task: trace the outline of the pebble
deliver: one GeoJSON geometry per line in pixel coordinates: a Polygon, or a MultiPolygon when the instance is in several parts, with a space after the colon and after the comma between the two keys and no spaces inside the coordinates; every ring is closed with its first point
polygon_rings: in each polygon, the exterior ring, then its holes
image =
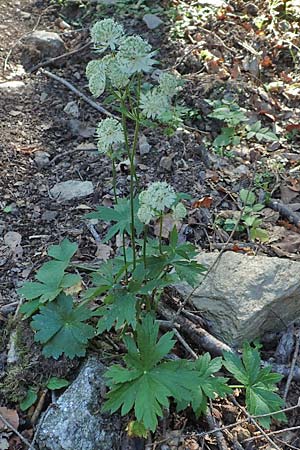
{"type": "Polygon", "coordinates": [[[70,101],[72,102],[68,102],[66,106],[64,108],[64,112],[68,115],[74,118],[78,118],[80,114],[78,106],[76,101],[70,101]]]}
{"type": "Polygon", "coordinates": [[[46,152],[43,151],[39,151],[35,153],[34,161],[38,168],[40,168],[40,169],[48,166],[50,161],[50,154],[46,152]]]}
{"type": "Polygon", "coordinates": [[[156,28],[160,26],[163,22],[157,15],[153,14],[145,14],[143,18],[143,20],[146,24],[148,28],[149,29],[151,30],[156,28]]]}
{"type": "Polygon", "coordinates": [[[151,146],[148,142],[146,136],[143,134],[141,134],[139,138],[139,152],[141,156],[148,154],[150,152],[151,146]]]}
{"type": "Polygon", "coordinates": [[[94,191],[93,183],[89,181],[69,180],[68,181],[62,182],[56,184],[50,189],[50,193],[53,199],[54,199],[58,202],[61,202],[84,197],[91,195],[94,191]]]}

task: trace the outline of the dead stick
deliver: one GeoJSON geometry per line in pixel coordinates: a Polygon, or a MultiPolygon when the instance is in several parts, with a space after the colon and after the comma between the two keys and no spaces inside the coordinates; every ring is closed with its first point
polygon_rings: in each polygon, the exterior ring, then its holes
{"type": "Polygon", "coordinates": [[[31,450],[35,450],[34,447],[32,447],[30,442],[25,438],[23,437],[21,433],[19,433],[17,429],[9,422],[5,419],[1,413],[0,414],[0,421],[2,421],[6,426],[7,427],[15,433],[20,439],[24,444],[30,448],[31,446],[31,450]]]}
{"type": "Polygon", "coordinates": [[[219,449],[222,450],[228,450],[228,447],[226,441],[222,432],[220,429],[217,429],[217,425],[215,419],[212,414],[212,403],[210,399],[210,410],[205,416],[208,423],[210,429],[215,431],[214,435],[215,435],[219,449]]]}
{"type": "MultiPolygon", "coordinates": [[[[250,438],[248,438],[242,441],[244,443],[252,441],[266,436],[271,436],[284,433],[286,432],[299,430],[300,429],[300,425],[298,426],[297,426],[281,429],[283,430],[278,430],[267,433],[262,434],[257,436],[254,436],[250,438]]],[[[274,444],[272,440],[273,446],[274,444]]],[[[277,447],[276,447],[274,448],[279,448],[277,447]]],[[[279,450],[281,450],[280,448],[279,450]]]]}
{"type": "Polygon", "coordinates": [[[240,405],[234,397],[235,396],[230,396],[231,399],[234,404],[244,413],[251,423],[253,423],[255,426],[260,432],[262,436],[263,437],[277,450],[281,450],[276,444],[263,429],[253,417],[249,414],[245,408],[240,405]]]}
{"type": "Polygon", "coordinates": [[[61,55],[57,56],[58,57],[51,58],[41,62],[34,66],[27,72],[32,73],[34,72],[40,68],[47,66],[64,58],[69,57],[75,54],[80,52],[90,46],[91,42],[90,40],[89,42],[80,47],[69,52],[66,52],[61,55]]]}
{"type": "Polygon", "coordinates": [[[69,82],[55,74],[44,69],[43,68],[42,73],[55,80],[62,84],[95,109],[99,112],[108,116],[116,118],[118,117],[108,111],[100,105],[87,96],[76,88],[69,82]]]}
{"type": "Polygon", "coordinates": [[[34,412],[30,420],[32,425],[35,425],[40,415],[45,402],[46,394],[47,396],[48,389],[44,389],[46,390],[43,390],[40,397],[34,412]]]}
{"type": "Polygon", "coordinates": [[[162,304],[158,304],[158,312],[169,321],[173,324],[175,323],[180,324],[181,332],[185,334],[199,347],[201,347],[205,350],[214,355],[221,356],[224,351],[233,352],[233,351],[230,347],[219,340],[202,328],[196,325],[185,317],[181,316],[176,317],[176,312],[162,304]]]}
{"type": "Polygon", "coordinates": [[[283,398],[286,403],[287,396],[289,391],[290,385],[293,379],[294,373],[295,368],[298,355],[299,351],[299,343],[300,345],[299,338],[300,340],[299,329],[296,334],[296,341],[295,348],[291,365],[290,371],[286,384],[283,398]]]}
{"type": "Polygon", "coordinates": [[[300,215],[292,211],[288,206],[283,204],[279,201],[270,199],[267,203],[268,206],[279,213],[282,217],[286,218],[289,222],[296,226],[300,228],[300,215]]]}

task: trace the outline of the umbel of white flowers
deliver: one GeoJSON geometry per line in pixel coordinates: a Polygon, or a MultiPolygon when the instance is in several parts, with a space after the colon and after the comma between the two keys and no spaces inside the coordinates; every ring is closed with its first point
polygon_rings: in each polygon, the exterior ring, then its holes
{"type": "Polygon", "coordinates": [[[154,182],[145,190],[140,193],[139,198],[140,207],[137,214],[140,221],[145,224],[149,224],[150,221],[164,214],[166,209],[173,209],[173,218],[177,221],[182,220],[186,214],[186,209],[182,203],[177,203],[177,197],[173,188],[165,182],[154,182]]]}
{"type": "MultiPolygon", "coordinates": [[[[149,73],[157,62],[154,58],[155,52],[151,50],[151,45],[139,36],[135,35],[126,37],[123,27],[112,19],[105,19],[98,22],[92,27],[91,34],[92,41],[97,52],[103,54],[107,52],[101,59],[90,61],[87,66],[86,73],[89,83],[89,87],[91,92],[95,97],[99,97],[105,90],[108,85],[114,90],[122,90],[129,84],[132,76],[138,73],[149,73]]],[[[162,72],[159,77],[158,84],[147,92],[140,95],[140,107],[142,115],[147,118],[154,119],[158,119],[171,108],[171,100],[178,90],[179,86],[179,82],[178,78],[169,73],[162,72]]],[[[101,152],[107,152],[111,144],[118,144],[124,141],[120,139],[120,135],[117,131],[115,141],[113,138],[113,133],[109,133],[115,128],[119,131],[117,124],[110,119],[107,119],[100,123],[97,132],[99,139],[98,147],[101,152]]]]}

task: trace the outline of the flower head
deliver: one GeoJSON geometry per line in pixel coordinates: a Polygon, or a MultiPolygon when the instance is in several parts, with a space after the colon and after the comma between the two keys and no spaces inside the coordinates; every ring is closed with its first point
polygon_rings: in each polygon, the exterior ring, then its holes
{"type": "Polygon", "coordinates": [[[101,60],[94,60],[89,62],[86,68],[86,73],[89,83],[89,88],[93,96],[98,97],[104,92],[106,84],[105,67],[106,67],[105,63],[101,60]]]}
{"type": "Polygon", "coordinates": [[[141,206],[145,205],[155,211],[157,216],[157,212],[159,213],[163,212],[165,208],[171,208],[174,203],[175,203],[176,199],[176,195],[174,189],[165,182],[153,182],[146,191],[141,192],[139,198],[141,206]]]}
{"type": "Polygon", "coordinates": [[[156,87],[144,94],[141,94],[140,103],[140,107],[144,115],[148,118],[156,119],[168,111],[170,105],[168,97],[160,92],[156,87]]]}
{"type": "Polygon", "coordinates": [[[124,88],[129,82],[129,78],[131,74],[128,68],[127,64],[127,60],[125,60],[117,54],[116,57],[112,58],[107,66],[107,70],[106,72],[109,79],[113,87],[117,89],[124,88]]]}
{"type": "Polygon", "coordinates": [[[150,207],[145,204],[142,204],[138,210],[137,215],[140,221],[145,224],[148,225],[150,222],[155,216],[154,212],[150,207]]]}
{"type": "Polygon", "coordinates": [[[114,21],[114,19],[104,19],[95,23],[91,30],[91,37],[93,42],[97,48],[100,52],[104,52],[108,48],[115,52],[116,47],[120,44],[123,38],[124,34],[124,30],[122,26],[114,21]]]}
{"type": "Polygon", "coordinates": [[[179,87],[179,79],[173,75],[169,73],[165,72],[162,72],[159,77],[159,88],[160,92],[170,98],[172,98],[176,93],[179,87]]]}
{"type": "Polygon", "coordinates": [[[139,36],[129,36],[124,40],[120,46],[119,51],[121,57],[127,60],[129,69],[132,74],[136,72],[149,72],[152,68],[152,66],[157,62],[151,58],[155,55],[155,52],[151,52],[151,45],[139,36]]]}
{"type": "Polygon", "coordinates": [[[124,142],[124,138],[123,131],[121,124],[116,119],[108,118],[99,123],[96,133],[98,138],[98,149],[100,153],[107,153],[111,148],[112,144],[120,144],[124,142]]]}
{"type": "Polygon", "coordinates": [[[183,219],[186,215],[187,212],[185,207],[180,201],[173,209],[173,215],[172,213],[173,218],[175,221],[179,221],[183,219]]]}

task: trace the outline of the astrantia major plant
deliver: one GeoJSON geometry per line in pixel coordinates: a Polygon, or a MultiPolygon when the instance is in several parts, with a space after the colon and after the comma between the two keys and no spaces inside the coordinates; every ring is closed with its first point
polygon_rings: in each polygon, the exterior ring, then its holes
{"type": "MultiPolygon", "coordinates": [[[[123,27],[110,18],[94,24],[91,33],[94,48],[102,58],[89,62],[86,72],[92,94],[97,97],[106,92],[114,98],[115,110],[120,116],[106,118],[98,124],[96,135],[99,154],[110,159],[112,163],[114,202],[113,207],[99,206],[96,211],[87,215],[86,219],[96,219],[112,223],[103,241],[109,241],[119,237],[123,247],[115,257],[102,264],[96,269],[86,268],[90,273],[90,287],[77,299],[71,297],[82,292],[81,277],[65,272],[78,247],[65,239],[61,245],[49,247],[48,255],[54,260],[45,263],[36,275],[37,282],[27,282],[19,292],[29,301],[21,308],[27,317],[33,315],[32,326],[36,333],[35,340],[44,344],[44,355],[57,358],[62,354],[71,357],[84,355],[89,340],[96,335],[114,329],[124,341],[127,350],[123,365],[113,366],[107,372],[109,390],[105,409],[112,412],[120,410],[123,415],[133,411],[136,419],[130,428],[143,436],[150,430],[154,431],[160,418],[173,398],[179,410],[191,405],[196,415],[205,412],[208,399],[226,395],[230,390],[224,378],[215,376],[222,366],[222,358],[211,359],[207,353],[194,362],[182,359],[175,361],[165,358],[174,346],[173,331],[159,336],[159,326],[155,315],[164,288],[183,281],[194,287],[199,283],[199,277],[206,269],[195,260],[196,248],[190,243],[180,243],[177,228],[186,215],[186,209],[182,201],[187,195],[174,192],[174,188],[164,181],[158,181],[141,190],[135,167],[135,159],[140,129],[148,118],[157,120],[172,108],[172,100],[179,87],[179,80],[173,74],[162,72],[155,86],[145,88],[145,79],[156,63],[151,46],[139,36],[126,36],[123,27]],[[127,196],[120,198],[117,194],[116,160],[123,158],[129,160],[130,176],[127,196]],[[162,232],[166,216],[174,221],[174,226],[168,237],[162,232]],[[92,317],[98,318],[96,326],[84,323],[92,317]],[[153,237],[155,224],[159,228],[158,238],[153,237]],[[98,307],[88,308],[90,301],[98,303],[98,307]]],[[[261,395],[260,383],[264,383],[263,396],[267,397],[271,377],[264,376],[255,380],[255,394],[261,395]]],[[[269,396],[276,400],[276,408],[281,404],[274,393],[269,396]]],[[[260,362],[255,353],[255,364],[259,366],[260,362]]],[[[248,349],[247,359],[251,358],[251,350],[248,349]]],[[[230,366],[229,355],[226,366],[230,366]]]]}

